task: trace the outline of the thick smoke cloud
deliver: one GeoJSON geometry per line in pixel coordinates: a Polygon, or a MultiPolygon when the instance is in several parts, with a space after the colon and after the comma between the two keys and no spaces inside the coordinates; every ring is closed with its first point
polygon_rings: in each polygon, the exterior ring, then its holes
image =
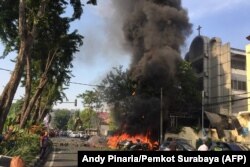
{"type": "MultiPolygon", "coordinates": [[[[113,5],[115,6],[116,12],[121,21],[123,21],[123,31],[126,42],[126,46],[132,54],[131,73],[131,77],[137,84],[137,95],[134,99],[134,103],[126,119],[125,123],[128,131],[132,132],[147,131],[150,126],[151,131],[159,129],[159,119],[160,101],[159,97],[160,88],[163,86],[165,95],[170,93],[171,91],[167,90],[174,81],[176,69],[176,64],[181,61],[180,48],[183,45],[186,38],[191,32],[191,25],[187,16],[187,12],[181,7],[181,0],[113,0],[113,5]],[[151,89],[158,90],[158,93],[149,93],[153,96],[147,96],[145,92],[151,89]]],[[[167,108],[168,98],[164,98],[165,111],[167,108]]]]}

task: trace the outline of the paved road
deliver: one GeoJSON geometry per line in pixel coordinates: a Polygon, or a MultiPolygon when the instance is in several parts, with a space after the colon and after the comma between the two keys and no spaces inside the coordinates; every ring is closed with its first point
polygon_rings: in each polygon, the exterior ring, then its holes
{"type": "Polygon", "coordinates": [[[44,165],[44,167],[77,167],[77,165],[78,151],[91,150],[97,150],[96,148],[92,148],[83,146],[83,140],[71,138],[53,138],[52,140],[54,144],[54,149],[52,153],[49,156],[47,161],[44,165]]]}

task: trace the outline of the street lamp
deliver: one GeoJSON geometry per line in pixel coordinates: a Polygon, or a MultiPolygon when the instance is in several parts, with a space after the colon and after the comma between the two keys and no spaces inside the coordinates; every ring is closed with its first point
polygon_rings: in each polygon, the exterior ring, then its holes
{"type": "Polygon", "coordinates": [[[162,144],[163,140],[163,89],[161,88],[160,103],[160,144],[162,144]]]}
{"type": "MultiPolygon", "coordinates": [[[[250,57],[249,59],[250,53],[250,46],[249,42],[246,46],[246,67],[247,77],[247,81],[248,81],[250,80],[250,68],[249,70],[250,66],[250,57]]],[[[248,93],[247,95],[248,99],[247,102],[248,100],[247,105],[248,106],[247,109],[249,112],[250,108],[250,94],[248,93]]],[[[248,91],[249,93],[250,84],[249,82],[247,82],[247,93],[248,91]]],[[[250,41],[250,35],[245,38],[249,41],[250,41]]]]}

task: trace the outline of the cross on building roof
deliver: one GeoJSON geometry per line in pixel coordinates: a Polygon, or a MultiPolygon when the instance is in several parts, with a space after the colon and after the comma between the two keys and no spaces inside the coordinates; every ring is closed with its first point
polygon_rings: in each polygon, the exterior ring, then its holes
{"type": "Polygon", "coordinates": [[[198,34],[200,37],[201,28],[203,28],[199,25],[197,29],[198,30],[198,34]]]}

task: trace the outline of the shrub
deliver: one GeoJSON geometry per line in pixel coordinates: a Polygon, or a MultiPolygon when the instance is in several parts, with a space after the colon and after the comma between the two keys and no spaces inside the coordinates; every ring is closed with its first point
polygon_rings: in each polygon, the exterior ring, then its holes
{"type": "Polygon", "coordinates": [[[35,134],[31,134],[24,130],[20,130],[18,131],[13,133],[9,139],[8,140],[1,143],[0,152],[0,154],[9,156],[13,157],[15,156],[19,156],[23,158],[26,162],[28,162],[35,158],[36,155],[38,155],[40,147],[39,144],[39,135],[35,134]]]}

